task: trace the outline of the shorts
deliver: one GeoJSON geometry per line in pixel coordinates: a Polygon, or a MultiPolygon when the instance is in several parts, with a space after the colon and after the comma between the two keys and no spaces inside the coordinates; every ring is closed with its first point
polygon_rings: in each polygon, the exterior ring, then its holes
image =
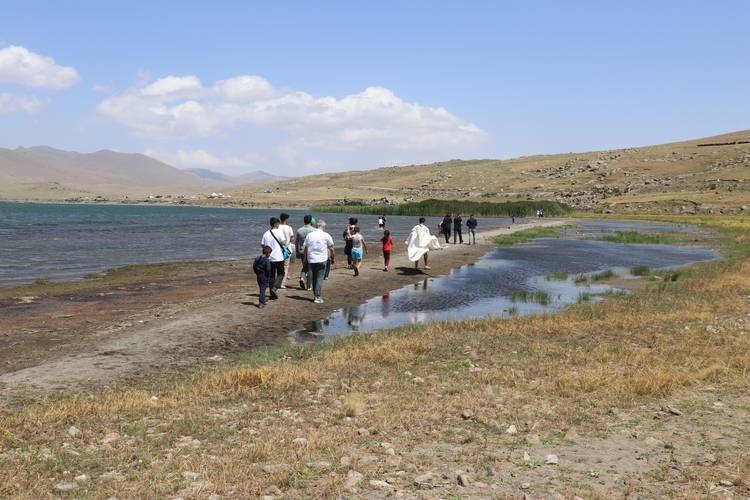
{"type": "Polygon", "coordinates": [[[352,248],[351,252],[351,256],[353,260],[359,260],[361,261],[363,257],[363,249],[360,247],[355,247],[357,248],[352,248]]]}

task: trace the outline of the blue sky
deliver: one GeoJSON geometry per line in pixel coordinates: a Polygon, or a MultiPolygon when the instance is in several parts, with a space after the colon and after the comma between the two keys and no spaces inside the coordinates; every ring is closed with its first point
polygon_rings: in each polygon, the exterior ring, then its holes
{"type": "Polygon", "coordinates": [[[652,144],[750,128],[750,65],[745,61],[750,50],[750,1],[654,1],[650,2],[488,2],[216,2],[0,2],[0,147],[44,145],[87,152],[103,148],[147,153],[180,167],[201,166],[232,173],[258,169],[293,175],[460,158],[493,158],[652,144]]]}

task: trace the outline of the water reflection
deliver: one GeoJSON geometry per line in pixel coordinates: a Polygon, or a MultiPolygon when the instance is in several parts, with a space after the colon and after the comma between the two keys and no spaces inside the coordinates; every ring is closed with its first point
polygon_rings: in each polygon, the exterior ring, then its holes
{"type": "MultiPolygon", "coordinates": [[[[496,249],[478,261],[452,270],[447,276],[427,279],[371,299],[365,303],[337,310],[328,319],[309,324],[292,335],[301,342],[318,340],[335,336],[435,321],[455,321],[476,318],[520,316],[553,312],[571,304],[598,300],[597,295],[613,291],[609,286],[591,282],[575,283],[580,275],[590,275],[610,269],[621,275],[626,275],[632,266],[647,266],[655,268],[675,267],[719,257],[714,250],[697,247],[681,247],[665,245],[626,245],[587,240],[539,239],[528,245],[496,249]],[[568,278],[558,281],[545,279],[552,273],[567,273],[568,278]]],[[[631,229],[627,224],[619,222],[613,226],[616,230],[631,229]]],[[[603,231],[599,223],[596,227],[583,229],[603,231]]]]}

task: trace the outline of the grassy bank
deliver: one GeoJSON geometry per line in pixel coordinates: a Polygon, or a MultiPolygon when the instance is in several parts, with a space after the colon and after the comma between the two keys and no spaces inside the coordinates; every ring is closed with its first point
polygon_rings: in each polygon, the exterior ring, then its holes
{"type": "Polygon", "coordinates": [[[561,236],[565,228],[558,226],[552,227],[540,227],[527,229],[508,234],[498,235],[492,240],[499,246],[513,246],[518,244],[525,243],[533,239],[540,238],[555,238],[561,236]]]}
{"type": "Polygon", "coordinates": [[[545,214],[552,217],[564,216],[570,212],[570,207],[561,203],[549,201],[525,201],[496,203],[454,200],[445,200],[430,199],[422,201],[392,205],[370,205],[358,204],[336,205],[322,205],[310,207],[313,211],[320,212],[348,213],[355,214],[421,216],[442,216],[448,213],[461,213],[465,215],[474,214],[478,216],[534,216],[537,210],[544,210],[545,214]]]}
{"type": "MultiPolygon", "coordinates": [[[[737,496],[750,494],[750,462],[745,450],[718,451],[706,448],[717,456],[707,467],[685,455],[688,445],[660,449],[670,457],[664,467],[622,473],[607,466],[605,460],[636,456],[630,447],[669,422],[689,425],[704,415],[715,401],[747,394],[750,365],[750,322],[745,322],[750,292],[750,246],[745,235],[750,226],[724,225],[724,237],[737,244],[738,253],[731,259],[697,265],[683,271],[676,281],[660,281],[645,291],[595,304],[581,303],[553,316],[440,323],[338,339],[329,344],[254,352],[241,362],[214,369],[205,368],[108,391],[43,400],[14,411],[6,409],[0,423],[0,494],[31,498],[65,495],[84,498],[209,497],[248,498],[268,494],[284,497],[384,496],[399,491],[407,497],[426,495],[443,498],[516,496],[530,490],[534,497],[549,497],[553,491],[598,498],[607,484],[624,496],[701,496],[720,479],[730,480],[737,496]],[[565,454],[587,443],[580,468],[565,454]],[[561,456],[560,465],[544,465],[546,452],[561,456]],[[457,470],[471,479],[464,487],[456,481],[457,470]],[[654,409],[672,404],[657,420],[654,409]],[[611,440],[623,449],[602,447],[611,440]],[[54,488],[72,488],[68,494],[54,488]]],[[[722,432],[744,431],[741,423],[722,427],[722,432]]],[[[670,439],[702,434],[688,428],[670,439]]],[[[642,452],[639,465],[651,456],[642,452]]]]}

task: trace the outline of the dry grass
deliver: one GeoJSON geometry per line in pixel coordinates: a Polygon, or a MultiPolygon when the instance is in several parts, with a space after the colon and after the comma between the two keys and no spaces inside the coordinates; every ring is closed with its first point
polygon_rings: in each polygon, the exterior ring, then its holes
{"type": "MultiPolygon", "coordinates": [[[[243,364],[216,369],[201,369],[139,389],[125,388],[42,401],[13,411],[7,409],[0,425],[0,492],[6,496],[34,498],[50,496],[54,484],[87,473],[92,479],[80,482],[75,496],[134,498],[174,496],[204,498],[211,493],[241,498],[259,495],[273,484],[290,496],[338,496],[350,467],[376,478],[396,468],[418,471],[434,462],[429,451],[444,446],[463,446],[466,461],[479,464],[487,459],[470,451],[491,439],[500,448],[516,442],[502,432],[508,423],[517,423],[522,433],[543,429],[552,436],[575,427],[579,432],[608,432],[610,425],[605,413],[612,407],[628,409],[712,384],[729,393],[747,391],[750,366],[750,337],[740,321],[749,311],[750,257],[736,257],[731,260],[698,265],[684,273],[677,282],[659,282],[646,291],[607,302],[574,306],[555,316],[436,324],[337,340],[325,348],[293,348],[277,360],[254,366],[243,364]],[[407,463],[390,463],[379,442],[387,442],[397,450],[412,450],[407,463]],[[470,429],[461,415],[464,410],[471,410],[470,429]],[[183,477],[184,472],[199,473],[199,479],[183,477]],[[356,432],[358,428],[371,429],[369,437],[356,432]],[[81,432],[68,432],[71,425],[81,432]]],[[[688,481],[682,491],[694,491],[703,476],[698,473],[694,482],[688,481]]]]}

